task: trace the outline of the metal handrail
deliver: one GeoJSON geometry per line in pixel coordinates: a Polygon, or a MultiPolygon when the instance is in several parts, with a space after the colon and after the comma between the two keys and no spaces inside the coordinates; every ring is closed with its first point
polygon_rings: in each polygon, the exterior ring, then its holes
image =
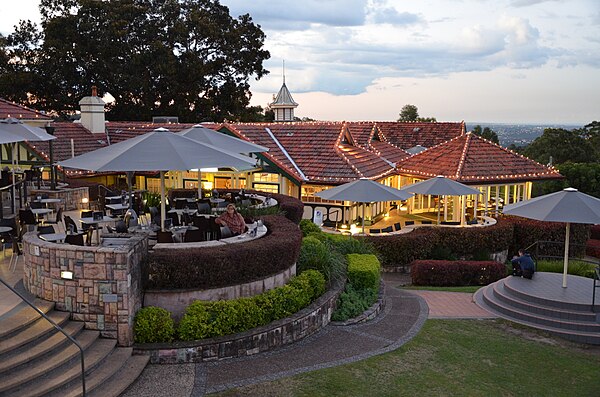
{"type": "Polygon", "coordinates": [[[597,282],[600,282],[600,267],[599,265],[595,270],[594,279],[592,303],[592,311],[595,312],[595,304],[596,292],[596,288],[600,288],[600,283],[598,285],[597,282]]]}
{"type": "Polygon", "coordinates": [[[20,298],[27,304],[41,315],[45,319],[57,330],[63,334],[67,339],[77,346],[80,351],[81,365],[81,376],[83,396],[86,396],[85,374],[84,357],[84,351],[81,345],[72,337],[68,334],[57,324],[38,308],[35,305],[28,301],[28,299],[8,284],[0,277],[0,282],[8,288],[20,298]]]}

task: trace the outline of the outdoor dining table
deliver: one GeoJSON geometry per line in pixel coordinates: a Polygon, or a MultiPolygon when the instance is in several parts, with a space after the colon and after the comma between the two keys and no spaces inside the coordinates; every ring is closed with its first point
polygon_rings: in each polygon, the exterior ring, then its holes
{"type": "Polygon", "coordinates": [[[192,226],[175,226],[169,229],[172,232],[174,239],[175,242],[183,242],[185,237],[185,234],[187,230],[198,230],[198,227],[192,226]]]}
{"type": "Polygon", "coordinates": [[[39,235],[39,238],[46,241],[51,242],[60,242],[62,243],[66,237],[66,233],[51,233],[47,234],[43,234],[39,235]]]}
{"type": "Polygon", "coordinates": [[[122,213],[122,211],[123,211],[129,208],[129,205],[127,204],[117,203],[115,204],[106,204],[105,207],[111,211],[111,214],[122,213]]]}
{"type": "MultiPolygon", "coordinates": [[[[104,216],[100,219],[96,219],[92,217],[88,217],[80,218],[79,221],[83,224],[92,226],[95,225],[109,223],[113,223],[119,220],[108,216],[104,216]]],[[[100,235],[99,231],[96,231],[96,241],[99,246],[100,243],[100,235]]]]}
{"type": "Polygon", "coordinates": [[[31,210],[38,220],[41,218],[44,219],[44,217],[48,214],[53,212],[55,210],[48,208],[32,208],[31,210]]]}

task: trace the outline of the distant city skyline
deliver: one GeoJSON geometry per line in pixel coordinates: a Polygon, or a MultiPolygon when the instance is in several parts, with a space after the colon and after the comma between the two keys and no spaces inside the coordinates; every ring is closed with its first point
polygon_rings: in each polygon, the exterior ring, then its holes
{"type": "MultiPolygon", "coordinates": [[[[252,105],[266,106],[282,84],[282,60],[286,65],[286,83],[296,102],[300,103],[295,116],[326,120],[395,120],[402,106],[409,103],[418,106],[421,117],[436,117],[438,121],[480,120],[484,122],[546,124],[556,123],[581,125],[600,119],[600,2],[593,0],[560,1],[556,0],[428,0],[419,2],[384,0],[307,0],[303,2],[222,0],[234,16],[248,12],[267,34],[265,47],[272,54],[265,67],[272,72],[259,81],[251,81],[252,105]]],[[[0,6],[0,33],[7,35],[21,18],[39,22],[38,0],[22,0],[17,3],[0,6]]]]}

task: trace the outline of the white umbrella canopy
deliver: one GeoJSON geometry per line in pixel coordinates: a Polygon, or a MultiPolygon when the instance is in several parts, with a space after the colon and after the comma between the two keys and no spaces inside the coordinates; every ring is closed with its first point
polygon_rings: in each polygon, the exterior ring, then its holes
{"type": "Polygon", "coordinates": [[[161,177],[161,228],[164,228],[165,210],[164,171],[180,171],[204,167],[229,167],[237,169],[252,169],[255,165],[255,161],[249,157],[219,149],[211,145],[198,142],[189,138],[175,134],[164,128],[159,128],[149,133],[96,150],[58,163],[62,167],[81,169],[101,172],[106,171],[160,171],[161,177]]]}
{"type": "MultiPolygon", "coordinates": [[[[351,201],[365,204],[364,203],[388,201],[406,200],[413,196],[411,193],[405,192],[362,177],[361,179],[332,188],[316,193],[316,196],[326,199],[331,200],[351,201]]],[[[362,226],[362,230],[364,235],[364,211],[363,209],[362,226]]]]}
{"type": "Polygon", "coordinates": [[[530,200],[520,202],[504,206],[503,213],[507,215],[513,215],[541,221],[556,222],[566,222],[566,229],[564,259],[563,280],[563,287],[567,288],[567,278],[569,246],[570,223],[596,224],[600,224],[600,199],[594,197],[581,192],[573,188],[567,188],[561,191],[534,198],[530,200]]]}
{"type": "MultiPolygon", "coordinates": [[[[400,190],[418,194],[444,196],[454,196],[477,195],[482,193],[478,190],[440,175],[433,178],[412,184],[402,188],[400,190]]],[[[439,225],[440,219],[440,201],[438,198],[438,217],[437,222],[439,225]]]]}
{"type": "Polygon", "coordinates": [[[270,149],[266,147],[252,143],[206,128],[201,125],[194,125],[192,128],[186,129],[179,132],[176,134],[195,140],[199,142],[206,143],[230,152],[246,154],[249,153],[266,152],[270,149]]]}
{"type": "Polygon", "coordinates": [[[30,126],[15,118],[0,119],[0,144],[27,141],[46,141],[56,139],[56,137],[45,132],[42,128],[30,126]]]}

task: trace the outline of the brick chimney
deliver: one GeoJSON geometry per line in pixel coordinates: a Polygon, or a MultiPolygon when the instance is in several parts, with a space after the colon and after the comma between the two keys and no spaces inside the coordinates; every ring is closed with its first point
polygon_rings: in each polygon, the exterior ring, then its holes
{"type": "Polygon", "coordinates": [[[97,96],[97,87],[92,85],[91,96],[83,97],[79,102],[81,113],[81,124],[92,133],[105,133],[105,115],[104,110],[105,102],[97,96]]]}

